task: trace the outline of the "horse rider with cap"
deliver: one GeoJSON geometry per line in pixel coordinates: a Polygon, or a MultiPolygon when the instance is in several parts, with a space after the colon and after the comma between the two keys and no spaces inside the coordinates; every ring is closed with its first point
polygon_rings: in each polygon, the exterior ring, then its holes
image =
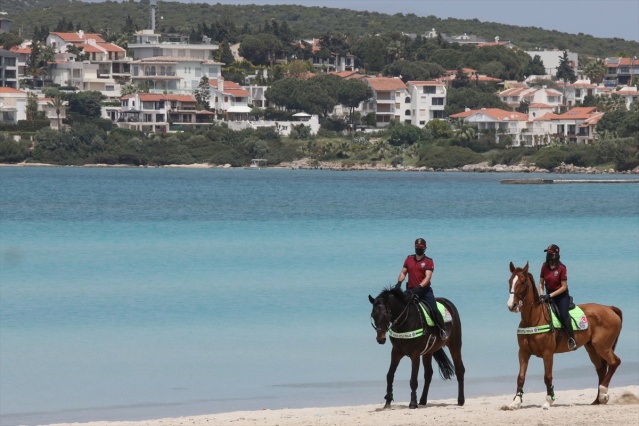
{"type": "Polygon", "coordinates": [[[567,268],[560,260],[560,249],[556,244],[552,244],[543,252],[546,252],[546,259],[541,268],[539,287],[539,292],[543,301],[553,300],[558,308],[560,320],[568,336],[568,348],[572,351],[578,348],[575,340],[569,313],[570,298],[567,283],[567,268]],[[546,290],[546,294],[544,294],[544,286],[546,290]]]}
{"type": "Polygon", "coordinates": [[[434,264],[433,260],[425,255],[425,251],[427,247],[426,242],[422,237],[415,240],[415,254],[407,256],[405,260],[397,281],[396,288],[400,288],[405,277],[408,273],[407,291],[419,296],[419,298],[429,306],[434,320],[440,330],[440,336],[442,340],[446,340],[448,336],[441,313],[437,307],[435,298],[431,284],[431,279],[434,269],[434,264]]]}

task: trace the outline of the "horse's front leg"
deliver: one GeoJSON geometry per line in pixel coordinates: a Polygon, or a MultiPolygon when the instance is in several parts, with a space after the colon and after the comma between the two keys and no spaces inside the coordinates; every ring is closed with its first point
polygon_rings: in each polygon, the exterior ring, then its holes
{"type": "Polygon", "coordinates": [[[519,353],[519,360],[520,368],[519,373],[517,379],[517,392],[510,406],[511,409],[519,409],[523,401],[523,389],[525,381],[526,372],[531,354],[527,351],[522,350],[520,346],[519,353]]]}
{"type": "Polygon", "coordinates": [[[433,374],[432,359],[432,354],[430,355],[424,355],[422,359],[424,368],[424,385],[422,394],[418,405],[427,405],[427,398],[429,390],[429,387],[431,383],[433,374]]]}
{"type": "Polygon", "coordinates": [[[554,387],[552,383],[553,379],[552,373],[554,360],[552,351],[547,350],[543,353],[544,373],[544,383],[545,383],[547,392],[546,399],[542,407],[545,411],[554,403],[555,399],[554,391],[554,387]]]}
{"type": "Polygon", "coordinates": [[[417,400],[417,396],[416,396],[418,385],[418,376],[421,358],[419,354],[416,354],[411,357],[411,361],[412,365],[410,382],[411,394],[409,408],[414,409],[418,407],[417,400]]]}
{"type": "Polygon", "coordinates": [[[387,409],[391,407],[391,403],[393,400],[393,385],[394,377],[395,373],[400,361],[401,361],[402,355],[399,351],[393,348],[391,352],[391,361],[388,372],[386,377],[387,381],[387,389],[385,397],[386,402],[384,408],[387,409]]]}

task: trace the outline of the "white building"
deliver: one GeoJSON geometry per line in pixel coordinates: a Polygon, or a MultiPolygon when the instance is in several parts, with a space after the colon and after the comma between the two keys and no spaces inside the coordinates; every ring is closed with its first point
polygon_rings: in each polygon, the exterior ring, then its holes
{"type": "Polygon", "coordinates": [[[377,127],[385,127],[389,125],[392,120],[396,122],[406,122],[408,119],[412,124],[412,113],[410,105],[410,99],[407,103],[408,88],[401,79],[388,77],[372,77],[363,79],[373,89],[373,97],[367,101],[361,103],[359,110],[363,116],[374,113],[377,127]]]}
{"type": "Polygon", "coordinates": [[[157,57],[182,57],[195,58],[204,61],[214,61],[218,49],[218,45],[209,43],[197,44],[192,44],[181,41],[160,41],[161,37],[160,34],[155,34],[153,30],[145,29],[135,33],[135,42],[128,44],[128,49],[133,52],[134,58],[138,60],[157,57]]]}
{"type": "Polygon", "coordinates": [[[9,87],[0,87],[0,123],[7,124],[15,124],[20,120],[26,120],[26,108],[28,93],[24,91],[9,87]]]}
{"type": "MultiPolygon", "coordinates": [[[[546,74],[552,76],[556,75],[557,69],[563,56],[563,50],[540,50],[538,51],[525,51],[532,58],[537,55],[538,55],[542,61],[546,70],[546,74]]],[[[578,54],[570,51],[566,51],[570,66],[572,67],[576,74],[579,66],[578,61],[578,54]]]]}
{"type": "Polygon", "coordinates": [[[139,60],[133,61],[131,68],[131,77],[132,83],[137,84],[148,82],[150,91],[156,93],[170,92],[171,93],[192,93],[199,85],[203,76],[205,76],[211,81],[216,80],[221,74],[221,69],[224,64],[210,60],[199,59],[192,57],[175,57],[162,56],[158,57],[151,57],[139,60]]]}
{"type": "Polygon", "coordinates": [[[434,81],[409,81],[407,84],[408,95],[405,101],[406,105],[409,109],[404,110],[404,122],[420,127],[424,127],[431,119],[443,119],[446,103],[447,89],[445,83],[434,81]]]}

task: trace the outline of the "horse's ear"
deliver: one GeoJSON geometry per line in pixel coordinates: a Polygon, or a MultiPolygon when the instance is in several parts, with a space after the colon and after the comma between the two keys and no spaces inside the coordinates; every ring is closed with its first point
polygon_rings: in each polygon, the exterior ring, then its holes
{"type": "Polygon", "coordinates": [[[528,272],[529,264],[529,263],[528,261],[523,269],[523,272],[526,273],[528,272]]]}
{"type": "Polygon", "coordinates": [[[371,304],[374,304],[374,300],[370,294],[368,297],[371,304]]]}
{"type": "Polygon", "coordinates": [[[511,274],[515,269],[515,267],[513,263],[512,262],[511,260],[510,264],[510,268],[511,274]]]}

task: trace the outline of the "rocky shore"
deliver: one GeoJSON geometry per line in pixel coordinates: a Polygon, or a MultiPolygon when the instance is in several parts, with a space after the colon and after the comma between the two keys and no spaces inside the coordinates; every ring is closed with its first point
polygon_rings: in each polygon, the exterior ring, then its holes
{"type": "Polygon", "coordinates": [[[424,167],[404,166],[397,166],[374,164],[364,164],[346,165],[334,162],[311,162],[308,158],[287,163],[282,163],[276,167],[295,169],[311,169],[347,171],[358,170],[390,171],[423,172],[443,171],[446,172],[476,172],[480,173],[485,172],[510,173],[550,173],[573,174],[639,174],[639,167],[629,171],[617,172],[613,169],[600,169],[592,167],[578,167],[571,164],[563,164],[551,170],[538,167],[534,165],[504,165],[500,164],[491,166],[486,162],[463,166],[459,168],[445,169],[436,169],[424,167]]]}

